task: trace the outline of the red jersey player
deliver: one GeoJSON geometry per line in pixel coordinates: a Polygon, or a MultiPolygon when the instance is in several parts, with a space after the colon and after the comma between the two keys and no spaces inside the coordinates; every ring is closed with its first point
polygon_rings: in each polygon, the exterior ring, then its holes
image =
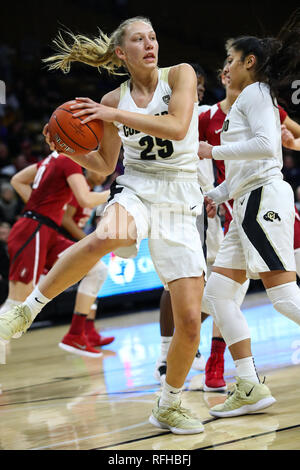
{"type": "MultiPolygon", "coordinates": [[[[62,221],[62,226],[63,232],[67,237],[77,241],[85,237],[86,235],[84,228],[92,214],[92,209],[88,207],[82,207],[78,202],[74,194],[71,200],[66,207],[62,221]]],[[[97,306],[97,298],[91,307],[85,323],[85,331],[88,341],[91,346],[102,346],[107,345],[114,341],[115,337],[105,337],[98,333],[94,321],[96,316],[97,306]]],[[[87,169],[84,176],[91,191],[97,186],[102,185],[107,178],[98,173],[87,169]]],[[[107,277],[107,266],[100,260],[98,264],[98,292],[100,290],[107,277]]]]}
{"type": "MultiPolygon", "coordinates": [[[[84,177],[81,167],[67,157],[53,152],[45,159],[22,170],[12,178],[11,183],[26,204],[20,218],[12,228],[8,240],[8,250],[10,259],[9,282],[9,297],[1,308],[1,313],[24,300],[37,284],[44,269],[50,269],[61,254],[75,243],[58,233],[63,217],[65,204],[70,201],[74,192],[82,205],[92,207],[106,202],[109,193],[91,193],[84,177]]],[[[87,299],[85,294],[81,292],[79,284],[75,306],[76,314],[73,315],[70,335],[65,349],[92,357],[100,357],[101,353],[89,345],[84,332],[84,323],[90,307],[96,296],[91,299],[87,299]]],[[[80,282],[85,283],[90,273],[80,282]]]]}

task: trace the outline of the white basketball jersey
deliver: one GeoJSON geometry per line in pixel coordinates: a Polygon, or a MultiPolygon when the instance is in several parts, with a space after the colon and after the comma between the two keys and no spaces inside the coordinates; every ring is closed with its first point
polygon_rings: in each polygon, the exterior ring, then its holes
{"type": "MultiPolygon", "coordinates": [[[[136,169],[143,171],[156,172],[162,170],[173,170],[178,171],[196,172],[198,160],[197,154],[198,146],[198,105],[195,101],[191,122],[185,138],[179,141],[163,139],[135,130],[117,122],[113,123],[118,127],[118,132],[122,141],[124,150],[124,159],[123,163],[126,167],[134,165],[136,169]]],[[[172,92],[168,82],[168,73],[170,68],[163,68],[158,70],[158,83],[152,99],[146,108],[139,108],[135,103],[131,95],[130,88],[130,80],[122,83],[119,103],[118,108],[128,111],[148,115],[162,115],[168,113],[168,105],[172,92]]]]}

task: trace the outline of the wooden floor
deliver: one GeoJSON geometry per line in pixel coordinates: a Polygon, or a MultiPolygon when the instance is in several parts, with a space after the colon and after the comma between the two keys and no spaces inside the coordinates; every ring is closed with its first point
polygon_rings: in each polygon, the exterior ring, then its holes
{"type": "MultiPolygon", "coordinates": [[[[263,413],[228,419],[214,419],[209,415],[208,408],[224,400],[225,394],[205,393],[201,390],[203,372],[192,370],[187,379],[183,399],[184,406],[192,409],[205,423],[205,431],[199,435],[177,436],[149,425],[148,418],[159,388],[153,377],[153,369],[160,350],[159,338],[158,311],[142,312],[99,320],[97,324],[104,334],[115,334],[115,342],[103,349],[104,354],[102,359],[85,358],[62,351],[57,345],[69,325],[29,330],[22,338],[12,341],[7,349],[7,363],[0,366],[0,450],[130,450],[222,450],[300,450],[300,339],[299,328],[273,310],[264,295],[249,294],[243,306],[252,334],[256,365],[261,375],[265,375],[277,403],[263,413]]],[[[200,348],[203,355],[209,357],[211,334],[211,318],[203,324],[200,348]]],[[[234,369],[232,361],[226,349],[226,379],[229,385],[234,381],[234,369]]]]}

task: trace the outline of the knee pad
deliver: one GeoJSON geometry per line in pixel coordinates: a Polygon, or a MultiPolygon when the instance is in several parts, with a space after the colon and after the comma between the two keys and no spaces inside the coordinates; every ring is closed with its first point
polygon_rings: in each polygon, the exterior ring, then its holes
{"type": "Polygon", "coordinates": [[[100,260],[86,275],[81,281],[78,288],[78,292],[85,295],[92,297],[96,297],[102,286],[107,277],[108,269],[106,265],[100,260]]]}
{"type": "Polygon", "coordinates": [[[245,318],[240,309],[240,305],[237,304],[238,293],[242,285],[229,278],[218,273],[213,272],[210,277],[204,291],[204,302],[209,314],[212,316],[215,323],[220,330],[223,337],[228,347],[229,346],[242,340],[250,338],[250,332],[245,318]]]}
{"type": "Polygon", "coordinates": [[[235,300],[236,304],[240,307],[242,304],[244,300],[246,294],[249,287],[250,282],[248,278],[243,284],[240,284],[235,296],[235,300]]]}
{"type": "Polygon", "coordinates": [[[276,310],[288,318],[300,325],[300,290],[296,283],[297,282],[290,282],[273,287],[265,290],[273,305],[276,310]]]}

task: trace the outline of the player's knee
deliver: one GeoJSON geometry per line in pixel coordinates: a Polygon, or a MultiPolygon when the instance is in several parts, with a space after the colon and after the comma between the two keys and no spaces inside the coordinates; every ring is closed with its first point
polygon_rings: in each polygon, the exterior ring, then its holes
{"type": "MultiPolygon", "coordinates": [[[[225,320],[222,315],[223,310],[222,305],[229,304],[235,304],[235,300],[238,292],[241,287],[241,285],[229,278],[218,273],[213,272],[209,278],[205,288],[202,303],[202,311],[211,315],[219,328],[225,320]]],[[[232,310],[236,310],[235,308],[232,310]]]]}
{"type": "Polygon", "coordinates": [[[177,328],[180,332],[180,335],[185,336],[186,340],[192,343],[199,341],[200,334],[201,320],[201,312],[195,309],[190,308],[185,311],[181,316],[180,322],[175,325],[175,331],[177,328]]]}
{"type": "Polygon", "coordinates": [[[100,290],[107,276],[108,269],[105,264],[101,261],[99,261],[86,275],[79,284],[78,288],[78,292],[91,297],[96,297],[100,290]]]}
{"type": "Polygon", "coordinates": [[[135,244],[136,240],[136,234],[130,232],[126,226],[117,228],[110,226],[103,225],[103,226],[96,230],[96,234],[99,241],[106,244],[115,249],[119,247],[128,246],[135,244]]]}

